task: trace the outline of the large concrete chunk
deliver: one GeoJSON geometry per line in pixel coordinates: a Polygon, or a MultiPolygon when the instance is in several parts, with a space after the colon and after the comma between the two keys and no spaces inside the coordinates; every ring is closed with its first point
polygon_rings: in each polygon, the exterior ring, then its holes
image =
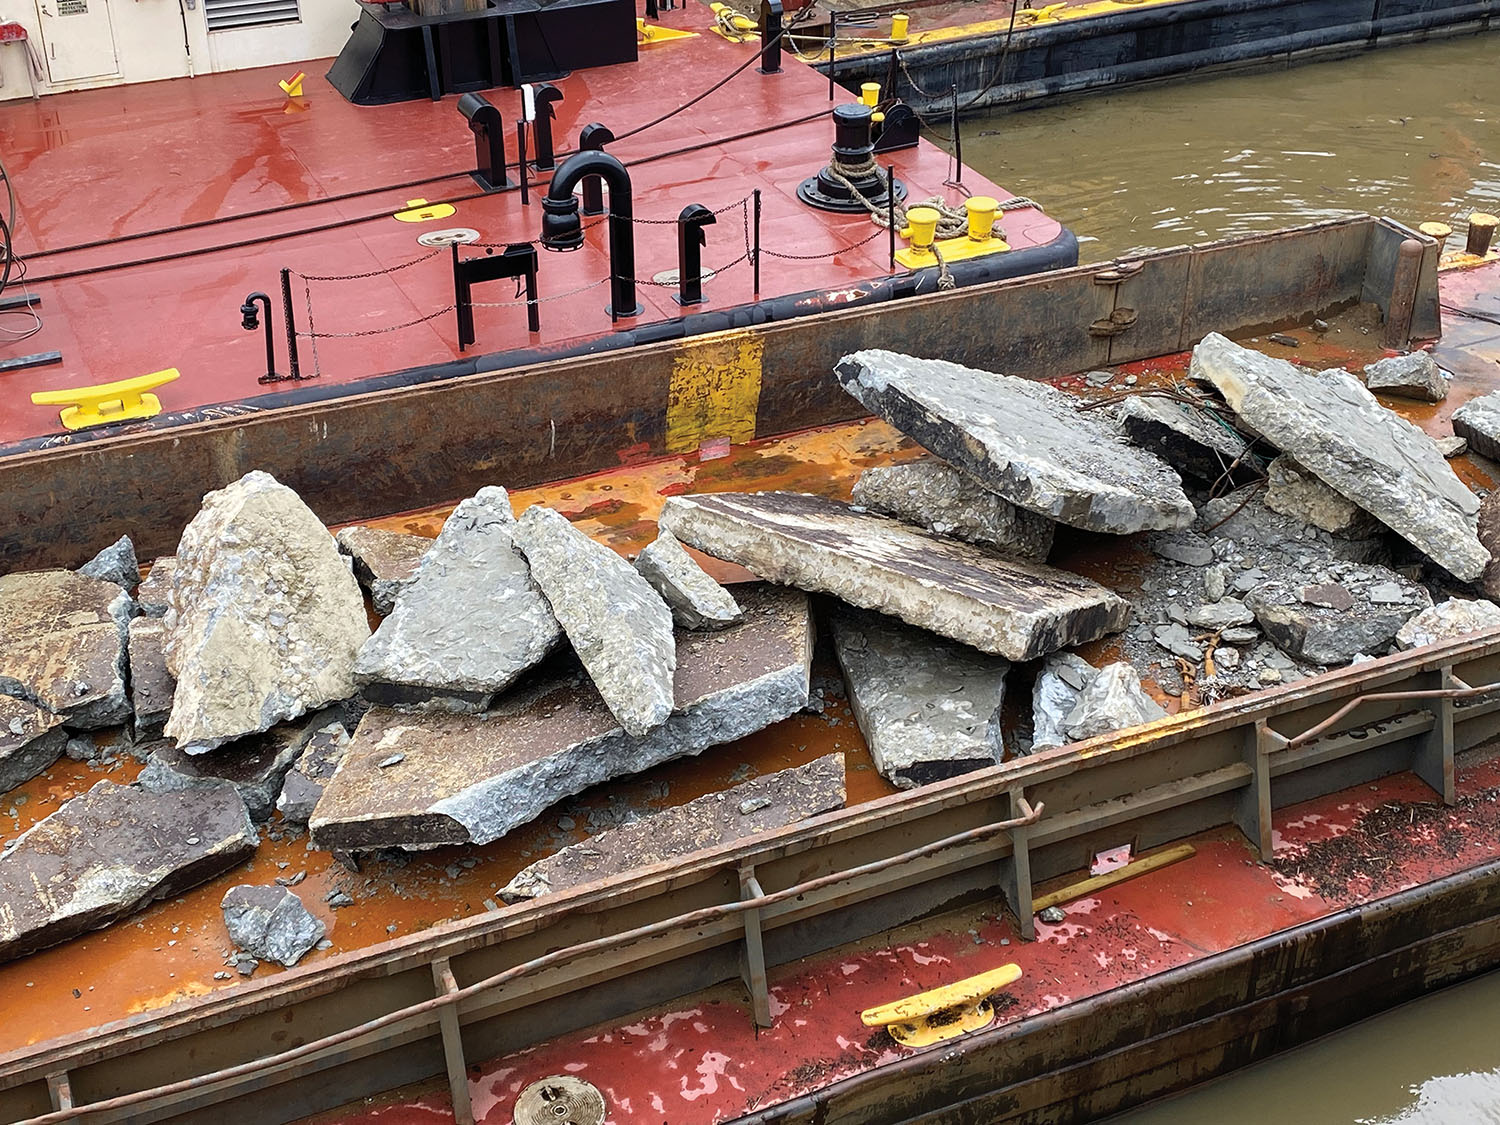
{"type": "Polygon", "coordinates": [[[385,616],[389,615],[401,593],[414,579],[422,559],[435,542],[427,537],[362,526],[342,528],[336,535],[337,546],[353,560],[356,577],[369,593],[376,613],[385,616]]]}
{"type": "Polygon", "coordinates": [[[1224,479],[1249,479],[1253,474],[1241,461],[1249,449],[1246,439],[1223,423],[1205,407],[1195,407],[1174,399],[1143,395],[1134,395],[1124,399],[1112,408],[1115,419],[1132,441],[1156,454],[1178,471],[1209,483],[1224,479]],[[1237,462],[1241,462],[1239,470],[1233,469],[1237,462]]]}
{"type": "Polygon", "coordinates": [[[134,603],[117,584],[61,570],[10,574],[0,578],[0,693],[26,699],[62,717],[74,729],[90,729],[122,724],[131,713],[126,688],[126,637],[134,603]]]}
{"type": "Polygon", "coordinates": [[[801,766],[759,777],[725,791],[707,794],[682,805],[651,813],[618,828],[609,829],[523,868],[499,893],[505,902],[512,903],[566,890],[633,870],[673,860],[697,851],[724,846],[748,836],[784,827],[824,812],[843,807],[846,799],[844,757],[834,752],[801,766]]]}
{"type": "Polygon", "coordinates": [[[679,662],[674,681],[675,712],[643,739],[626,734],[582,674],[551,679],[506,699],[489,715],[405,714],[377,707],[366,714],[310,822],[313,841],[322,848],[355,850],[488,842],[535,818],[550,805],[596,784],[748,735],[800,710],[808,701],[812,630],[808,599],[798,591],[750,586],[740,596],[744,621],[718,633],[683,632],[678,638],[679,662]]]}
{"type": "Polygon", "coordinates": [[[1384,526],[1366,511],[1301,467],[1289,456],[1284,454],[1273,459],[1267,467],[1267,486],[1264,501],[1267,508],[1343,538],[1358,539],[1376,536],[1384,532],[1384,526]]]}
{"type": "Polygon", "coordinates": [[[878,772],[900,788],[910,788],[997,764],[1002,754],[1001,712],[1009,663],[1002,658],[979,652],[876,614],[840,611],[833,618],[834,647],[848,686],[849,702],[878,772]]]}
{"type": "Polygon", "coordinates": [[[626,732],[639,737],[664,722],[673,709],[673,672],[676,666],[672,612],[644,578],[620,556],[573,527],[558,511],[534,505],[517,522],[515,537],[535,579],[604,701],[626,732]]]}
{"type": "Polygon", "coordinates": [[[1190,524],[1195,514],[1174,471],[1157,456],[1130,444],[1107,419],[1077,410],[1078,402],[1067,393],[1041,383],[971,369],[950,362],[918,359],[887,351],[867,350],[844,357],[834,369],[845,391],[945,461],[1010,502],[1063,523],[1093,531],[1121,533],[1178,528],[1190,524]]]}
{"type": "Polygon", "coordinates": [[[876,610],[987,652],[1020,662],[1124,628],[1130,609],[1128,602],[1090,580],[1030,561],[1002,557],[964,543],[932,535],[886,517],[858,512],[839,502],[794,492],[670,497],[664,506],[659,522],[681,540],[713,556],[742,565],[763,578],[815,592],[830,593],[855,606],[876,610]]]}
{"type": "Polygon", "coordinates": [[[1080,693],[1072,709],[1063,719],[1063,728],[1069,741],[1078,741],[1152,722],[1165,716],[1166,711],[1145,692],[1139,675],[1129,663],[1117,662],[1104,666],[1090,680],[1080,693]]]}
{"type": "Polygon", "coordinates": [[[334,722],[320,728],[310,736],[302,753],[284,777],[280,794],[276,797],[276,807],[285,822],[298,827],[305,827],[323,793],[326,784],[336,771],[350,742],[349,734],[341,723],[334,722]]]}
{"type": "Polygon", "coordinates": [[[184,531],[178,548],[166,624],[165,659],[177,682],[166,735],[199,752],[355,694],[354,662],[369,632],[361,591],[327,530],[297,494],[264,472],[254,471],[224,489],[208,493],[201,509],[184,531]]]}
{"type": "Polygon", "coordinates": [[[1033,752],[1064,745],[1071,739],[1064,724],[1078,704],[1080,696],[1099,674],[1097,669],[1072,652],[1057,652],[1047,656],[1033,686],[1032,712],[1033,716],[1033,733],[1031,747],[1033,752]]]}
{"type": "Polygon", "coordinates": [[[59,726],[61,718],[22,699],[0,695],[0,796],[50,767],[62,754],[67,742],[67,733],[59,726]]]}
{"type": "Polygon", "coordinates": [[[1465,439],[1472,451],[1492,460],[1500,460],[1500,391],[1496,391],[1466,402],[1455,411],[1451,419],[1454,434],[1465,439]]]}
{"type": "Polygon", "coordinates": [[[1449,389],[1447,380],[1433,357],[1427,351],[1418,351],[1407,354],[1383,359],[1364,367],[1366,385],[1371,391],[1428,402],[1437,402],[1446,398],[1449,389]]]}
{"type": "Polygon", "coordinates": [[[709,629],[722,628],[739,620],[743,614],[731,594],[701,568],[669,532],[662,531],[639,555],[635,564],[637,570],[668,605],[677,626],[689,629],[709,629]]]}
{"type": "Polygon", "coordinates": [[[938,459],[874,467],[864,470],[853,487],[853,503],[931,530],[935,533],[994,548],[1004,554],[1044,560],[1051,549],[1056,524],[1051,519],[1017,507],[938,459]]]}
{"type": "Polygon", "coordinates": [[[139,566],[131,539],[123,535],[119,540],[99,552],[95,557],[78,569],[79,575],[116,583],[128,592],[135,591],[140,582],[139,566]]]}
{"type": "Polygon", "coordinates": [[[1309,377],[1292,364],[1241,347],[1217,334],[1210,334],[1193,350],[1191,375],[1211,381],[1249,425],[1322,481],[1390,527],[1460,579],[1471,581],[1481,576],[1489,556],[1474,533],[1479,501],[1460,481],[1425,433],[1383,406],[1352,374],[1334,369],[1309,377]]]}
{"type": "Polygon", "coordinates": [[[166,635],[165,622],[159,617],[138,617],[131,620],[128,633],[130,680],[130,699],[134,714],[134,729],[137,739],[152,739],[160,737],[170,713],[175,683],[167,667],[164,649],[166,635]]]}
{"type": "Polygon", "coordinates": [[[259,842],[242,803],[230,785],[157,794],[135,786],[120,786],[106,780],[65,804],[17,838],[13,847],[0,855],[0,961],[9,960],[109,924],[158,899],[176,895],[238,865],[253,852],[259,842]]]}
{"type": "Polygon", "coordinates": [[[324,937],[326,928],[323,922],[311,914],[298,896],[286,887],[242,884],[229,889],[220,904],[228,934],[235,946],[260,960],[271,960],[288,967],[293,966],[324,937]]]}
{"type": "Polygon", "coordinates": [[[1500,607],[1487,600],[1450,599],[1426,609],[1407,620],[1396,634],[1396,645],[1402,649],[1411,649],[1474,633],[1489,633],[1500,631],[1500,607]]]}
{"type": "Polygon", "coordinates": [[[507,493],[500,487],[485,487],[455,508],[392,610],[360,652],[355,674],[369,699],[386,704],[426,704],[446,710],[482,710],[491,697],[543,658],[561,638],[561,630],[512,539],[516,525],[507,493]]]}
{"type": "Polygon", "coordinates": [[[1336,562],[1316,576],[1282,567],[1248,593],[1245,600],[1268,638],[1286,654],[1305,663],[1328,666],[1346,664],[1359,654],[1378,655],[1392,643],[1402,625],[1432,603],[1425,589],[1385,568],[1336,562]]]}

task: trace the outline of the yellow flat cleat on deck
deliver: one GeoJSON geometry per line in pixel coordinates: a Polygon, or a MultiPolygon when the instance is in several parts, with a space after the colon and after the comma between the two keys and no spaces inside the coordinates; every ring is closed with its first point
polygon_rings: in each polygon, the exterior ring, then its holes
{"type": "Polygon", "coordinates": [[[988,997],[1019,979],[1023,973],[1018,965],[1012,963],[978,975],[862,1012],[861,1019],[866,1026],[885,1026],[892,1038],[906,1046],[921,1047],[986,1027],[994,1019],[994,1011],[988,997]]]}
{"type": "Polygon", "coordinates": [[[180,372],[174,367],[157,372],[106,384],[32,393],[31,398],[33,404],[65,406],[60,413],[60,420],[65,429],[74,430],[123,421],[149,418],[161,413],[162,409],[159,399],[148,391],[180,378],[180,372]]]}

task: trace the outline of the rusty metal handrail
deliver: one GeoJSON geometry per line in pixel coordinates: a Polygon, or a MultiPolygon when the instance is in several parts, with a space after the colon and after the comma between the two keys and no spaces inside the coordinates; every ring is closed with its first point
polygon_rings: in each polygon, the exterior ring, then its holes
{"type": "Polygon", "coordinates": [[[499,987],[528,974],[572,958],[589,955],[663,933],[771,906],[836,884],[915,861],[964,844],[977,842],[1013,829],[1035,825],[1046,807],[1042,801],[1032,806],[1021,796],[1016,800],[1023,816],[980,826],[895,855],[793,885],[776,892],[734,902],[706,907],[615,934],[553,951],[461,988],[408,1006],[356,1026],[275,1054],[192,1078],[26,1119],[16,1125],[59,1125],[99,1113],[127,1109],[207,1085],[244,1077],[351,1042],[404,1021],[434,1012],[499,987]]]}
{"type": "Polygon", "coordinates": [[[1452,688],[1419,690],[1400,692],[1382,692],[1362,694],[1349,701],[1324,720],[1293,738],[1287,739],[1280,750],[1292,750],[1311,742],[1353,711],[1366,703],[1378,701],[1405,701],[1429,699],[1464,699],[1500,692],[1500,682],[1477,686],[1464,686],[1452,688]]]}

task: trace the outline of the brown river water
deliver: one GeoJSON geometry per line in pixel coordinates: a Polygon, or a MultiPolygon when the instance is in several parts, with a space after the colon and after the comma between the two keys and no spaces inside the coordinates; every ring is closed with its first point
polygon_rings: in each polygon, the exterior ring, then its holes
{"type": "MultiPolygon", "coordinates": [[[[1450,245],[1462,247],[1462,219],[1472,210],[1500,210],[1500,35],[1493,34],[1384,50],[1347,60],[1171,83],[963,122],[964,161],[1013,191],[1033,197],[1078,234],[1083,262],[1365,212],[1409,223],[1437,220],[1456,226],[1450,245]]],[[[1421,1000],[1224,1079],[1114,1119],[1119,1125],[1355,1125],[1500,1125],[1500,972],[1421,1000]]]]}

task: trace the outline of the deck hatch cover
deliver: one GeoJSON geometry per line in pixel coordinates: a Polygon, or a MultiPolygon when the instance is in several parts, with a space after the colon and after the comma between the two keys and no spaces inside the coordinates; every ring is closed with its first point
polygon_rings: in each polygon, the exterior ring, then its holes
{"type": "Polygon", "coordinates": [[[223,31],[274,23],[299,21],[300,15],[298,0],[204,0],[204,5],[207,28],[210,32],[223,31]]]}

